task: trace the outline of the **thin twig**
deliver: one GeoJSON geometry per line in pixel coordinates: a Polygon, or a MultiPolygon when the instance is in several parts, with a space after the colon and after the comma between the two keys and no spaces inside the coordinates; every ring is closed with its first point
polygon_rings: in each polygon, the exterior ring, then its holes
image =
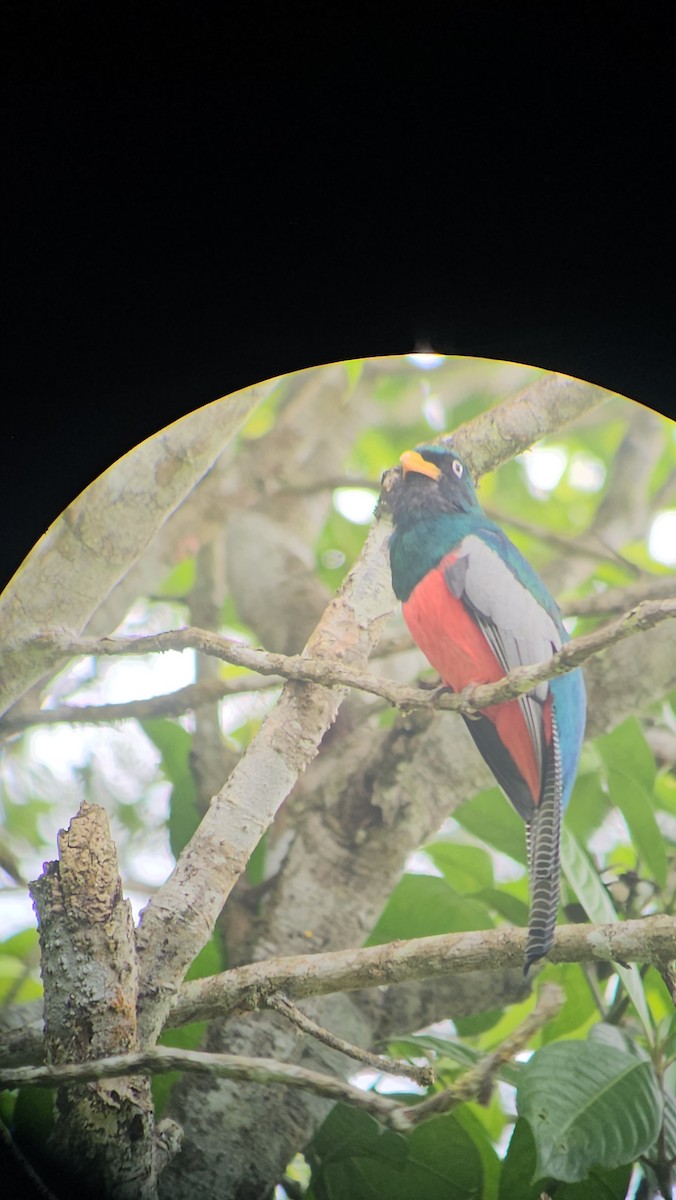
{"type": "Polygon", "coordinates": [[[634,608],[644,600],[656,600],[673,597],[676,593],[676,578],[673,573],[666,575],[648,575],[625,587],[610,588],[585,597],[570,600],[560,605],[565,615],[574,615],[580,617],[596,617],[611,616],[624,613],[634,608]]]}
{"type": "Polygon", "coordinates": [[[275,1010],[287,1018],[301,1031],[308,1034],[330,1047],[385,1074],[408,1076],[421,1086],[429,1086],[435,1078],[432,1068],[428,1065],[422,1067],[411,1064],[408,1060],[391,1058],[377,1054],[357,1046],[337,1036],[311,1019],[283,995],[276,993],[266,998],[266,1006],[275,1010]]]}
{"type": "Polygon", "coordinates": [[[2,721],[2,731],[6,736],[36,725],[51,725],[60,723],[79,724],[100,724],[132,719],[141,721],[158,717],[177,717],[202,706],[206,706],[228,697],[268,690],[283,685],[283,678],[267,677],[260,679],[248,675],[230,680],[209,680],[191,684],[167,694],[119,703],[94,705],[63,704],[51,709],[41,709],[30,711],[13,710],[2,721]]]}
{"type": "Polygon", "coordinates": [[[534,1034],[558,1013],[565,999],[564,990],[552,983],[542,987],[536,1006],[512,1034],[507,1037],[497,1050],[481,1059],[475,1066],[466,1072],[450,1087],[417,1104],[401,1108],[396,1116],[396,1127],[404,1131],[435,1115],[446,1112],[470,1100],[482,1099],[490,1092],[496,1072],[522,1050],[534,1034]]]}
{"type": "Polygon", "coordinates": [[[176,1070],[207,1073],[211,1075],[267,1085],[276,1083],[305,1089],[333,1100],[341,1100],[369,1112],[388,1124],[399,1105],[375,1092],[365,1092],[346,1082],[299,1066],[272,1059],[184,1050],[160,1046],[150,1050],[106,1057],[92,1061],[17,1068],[0,1071],[0,1088],[12,1089],[26,1086],[55,1087],[67,1083],[91,1081],[143,1073],[162,1074],[176,1070]]]}
{"type": "MultiPolygon", "coordinates": [[[[227,698],[266,691],[281,686],[285,680],[281,675],[258,678],[251,673],[235,679],[223,680],[204,680],[162,695],[112,704],[79,705],[75,704],[63,704],[50,709],[21,710],[18,706],[0,721],[2,735],[9,736],[31,727],[63,723],[74,724],[105,724],[129,719],[144,720],[159,717],[179,717],[190,711],[227,698]]],[[[410,637],[391,637],[383,639],[371,661],[403,652],[411,648],[410,637]]]]}

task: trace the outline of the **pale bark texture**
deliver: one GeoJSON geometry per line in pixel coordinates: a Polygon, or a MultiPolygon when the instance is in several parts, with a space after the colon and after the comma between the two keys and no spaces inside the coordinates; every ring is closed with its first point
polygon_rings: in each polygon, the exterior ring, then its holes
{"type": "MultiPolygon", "coordinates": [[[[46,864],[44,873],[31,887],[39,919],[44,985],[45,1050],[49,1063],[78,1062],[139,1049],[137,1026],[138,973],[131,906],[122,896],[116,853],[104,809],[85,803],[59,838],[59,860],[46,864]]],[[[57,1093],[57,1115],[51,1150],[69,1180],[69,1187],[126,1200],[151,1200],[157,1189],[157,1149],[149,1077],[136,1075],[83,1084],[66,1084],[57,1093]]]]}

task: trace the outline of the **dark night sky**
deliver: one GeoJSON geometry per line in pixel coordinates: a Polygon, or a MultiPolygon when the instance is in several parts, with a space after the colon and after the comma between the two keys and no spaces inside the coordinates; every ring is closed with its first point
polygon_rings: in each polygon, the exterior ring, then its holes
{"type": "Polygon", "coordinates": [[[652,17],[649,31],[635,12],[613,10],[611,27],[600,11],[577,22],[566,7],[470,3],[416,8],[415,17],[367,15],[359,25],[305,6],[268,16],[260,6],[179,9],[159,5],[45,6],[43,21],[33,5],[7,4],[4,9],[3,158],[3,548],[1,584],[7,581],[46,526],[96,475],[132,446],[182,414],[236,388],[286,371],[346,357],[407,352],[423,341],[438,350],[529,362],[581,376],[666,411],[672,402],[673,252],[667,99],[672,89],[670,47],[652,17]]]}

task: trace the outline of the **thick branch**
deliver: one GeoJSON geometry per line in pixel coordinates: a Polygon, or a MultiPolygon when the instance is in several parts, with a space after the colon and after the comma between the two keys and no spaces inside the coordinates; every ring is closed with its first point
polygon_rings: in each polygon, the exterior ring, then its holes
{"type": "MultiPolygon", "coordinates": [[[[527,933],[525,929],[502,927],[491,930],[446,934],[325,953],[281,957],[247,964],[216,975],[183,983],[166,1020],[166,1027],[179,1027],[189,1022],[260,1009],[281,992],[286,999],[302,1000],[309,997],[443,977],[452,974],[522,967],[527,933]]],[[[599,925],[594,924],[557,926],[554,945],[548,957],[551,962],[645,962],[660,966],[676,958],[676,917],[660,914],[646,918],[599,925]]],[[[0,1063],[13,1068],[17,1062],[36,1062],[41,1060],[42,1033],[35,1025],[12,1038],[11,1052],[0,1052],[0,1063]]]]}
{"type": "MultiPolygon", "coordinates": [[[[46,864],[42,876],[30,886],[39,916],[45,1015],[45,1051],[53,1070],[102,1055],[138,1049],[136,1013],[138,973],[131,906],[122,896],[116,853],[104,808],[84,802],[67,829],[58,832],[59,861],[46,864]]],[[[60,1087],[57,1097],[56,1118],[51,1144],[57,1157],[82,1172],[83,1184],[120,1198],[151,1200],[157,1193],[157,1168],[153,1103],[147,1079],[119,1080],[113,1104],[107,1084],[94,1088],[60,1087]]]]}
{"type": "Polygon", "coordinates": [[[32,642],[32,632],[52,621],[81,631],[96,609],[142,553],[152,537],[209,469],[261,398],[265,388],[254,387],[209,404],[169,426],[160,435],[142,442],[94,481],[55,522],[37,544],[0,598],[0,713],[5,711],[27,688],[56,664],[47,650],[32,642]]]}
{"type": "Polygon", "coordinates": [[[434,708],[471,714],[493,704],[514,698],[530,690],[539,683],[577,668],[593,656],[632,635],[651,629],[663,621],[676,617],[676,597],[660,600],[645,600],[617,620],[565,644],[559,652],[541,663],[516,668],[497,683],[476,685],[462,694],[434,693],[425,694],[414,688],[404,686],[330,659],[315,659],[302,655],[286,656],[252,648],[225,638],[218,634],[190,627],[141,637],[90,639],[71,639],[60,633],[44,633],[41,638],[61,651],[64,657],[79,655],[134,655],[191,648],[266,675],[282,676],[289,680],[330,686],[351,687],[379,696],[403,709],[434,708]]]}
{"type": "Polygon", "coordinates": [[[604,389],[564,375],[551,373],[543,376],[503,402],[488,410],[453,432],[452,436],[438,440],[450,443],[458,454],[465,460],[473,475],[477,478],[526,450],[541,438],[566,426],[597,405],[610,399],[613,394],[604,389]]]}
{"type": "MultiPolygon", "coordinates": [[[[495,929],[440,935],[315,955],[303,955],[249,964],[215,976],[184,983],[166,1022],[170,1027],[215,1016],[259,1008],[271,994],[279,992],[294,1000],[337,991],[348,991],[436,977],[452,973],[522,966],[527,930],[504,927],[495,929]]],[[[557,927],[554,945],[548,957],[551,962],[620,961],[662,963],[676,957],[676,918],[661,914],[649,918],[598,925],[570,925],[557,927]]]]}
{"type": "MultiPolygon", "coordinates": [[[[288,681],[277,704],[220,790],[166,883],[158,891],[142,914],[138,937],[141,967],[140,1018],[144,1044],[153,1043],[161,1030],[175,994],[190,962],[208,939],[221,909],[254,849],[301,774],[317,752],[322,738],[336,717],[345,691],[318,686],[300,687],[288,681]]],[[[348,575],[339,594],[328,607],[307,646],[309,658],[340,658],[362,669],[393,608],[383,559],[386,530],[377,526],[372,529],[358,565],[348,575]]]]}

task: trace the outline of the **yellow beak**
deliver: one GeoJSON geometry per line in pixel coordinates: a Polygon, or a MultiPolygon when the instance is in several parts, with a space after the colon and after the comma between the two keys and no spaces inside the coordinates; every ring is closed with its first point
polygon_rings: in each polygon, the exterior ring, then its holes
{"type": "Polygon", "coordinates": [[[434,480],[438,480],[442,473],[439,467],[423,458],[419,452],[409,450],[401,454],[400,461],[405,476],[410,471],[424,475],[434,480]]]}

